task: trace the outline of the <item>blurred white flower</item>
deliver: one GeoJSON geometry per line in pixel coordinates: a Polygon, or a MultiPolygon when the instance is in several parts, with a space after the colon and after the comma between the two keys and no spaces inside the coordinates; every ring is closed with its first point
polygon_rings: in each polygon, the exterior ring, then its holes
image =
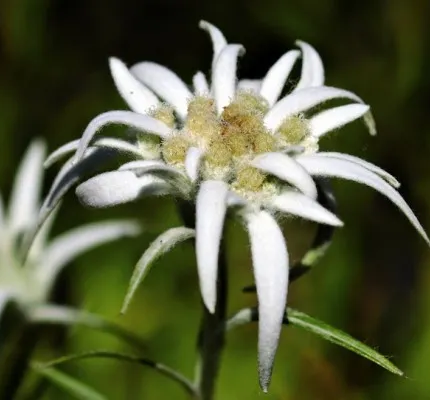
{"type": "Polygon", "coordinates": [[[245,52],[240,44],[228,44],[222,33],[215,26],[203,21],[199,26],[208,32],[214,46],[210,83],[202,72],[194,74],[192,90],[172,71],[161,65],[151,62],[140,62],[129,69],[117,58],[110,58],[110,68],[117,89],[132,111],[112,111],[99,115],[90,122],[80,140],[68,143],[52,154],[47,161],[48,165],[76,150],[75,162],[80,161],[91,150],[100,147],[131,155],[135,160],[121,165],[118,170],[102,173],[81,184],[76,191],[82,203],[94,207],[106,207],[129,202],[146,195],[173,194],[196,204],[196,252],[201,291],[205,305],[212,313],[216,303],[216,283],[219,247],[227,209],[232,206],[244,220],[249,233],[259,305],[259,369],[261,386],[266,390],[270,379],[272,366],[278,343],[287,297],[289,261],[286,243],[276,219],[283,215],[293,215],[324,224],[342,226],[341,220],[317,203],[317,191],[313,176],[338,177],[363,183],[384,194],[400,208],[428,243],[428,238],[412,211],[395,189],[399,185],[396,179],[378,167],[355,157],[339,153],[318,152],[318,140],[329,132],[362,117],[372,134],[376,133],[369,107],[356,95],[349,91],[324,85],[324,69],[318,53],[309,44],[298,41],[299,50],[290,50],[278,60],[261,80],[236,80],[237,59],[245,52]],[[95,137],[99,130],[108,124],[121,124],[133,128],[134,137],[130,140],[95,137]],[[281,97],[286,82],[300,55],[302,59],[301,79],[291,92],[281,97]],[[351,103],[315,112],[316,107],[332,99],[344,99],[351,103]]]}
{"type": "Polygon", "coordinates": [[[18,170],[10,198],[8,211],[4,212],[2,204],[0,207],[0,318],[8,303],[13,301],[25,315],[31,316],[31,311],[38,306],[49,302],[51,290],[56,279],[63,268],[75,258],[84,252],[101,244],[126,236],[135,236],[139,231],[137,224],[129,221],[116,221],[88,224],[65,233],[48,242],[49,232],[55,217],[55,212],[46,219],[34,239],[28,251],[24,250],[25,238],[33,233],[38,222],[40,193],[43,175],[43,163],[45,156],[45,145],[40,141],[34,141],[29,147],[18,170]]]}

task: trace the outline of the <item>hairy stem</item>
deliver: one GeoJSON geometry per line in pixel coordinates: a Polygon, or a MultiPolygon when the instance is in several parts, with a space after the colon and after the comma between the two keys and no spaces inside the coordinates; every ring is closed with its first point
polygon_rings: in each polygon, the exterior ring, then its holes
{"type": "MultiPolygon", "coordinates": [[[[211,314],[202,303],[203,313],[198,340],[198,347],[199,357],[196,370],[195,384],[198,390],[200,400],[213,400],[221,362],[221,357],[225,342],[226,307],[227,305],[227,265],[224,241],[221,242],[219,255],[217,283],[217,302],[214,314],[211,314]]],[[[195,209],[187,204],[180,204],[180,211],[186,227],[195,228],[195,209]]]]}

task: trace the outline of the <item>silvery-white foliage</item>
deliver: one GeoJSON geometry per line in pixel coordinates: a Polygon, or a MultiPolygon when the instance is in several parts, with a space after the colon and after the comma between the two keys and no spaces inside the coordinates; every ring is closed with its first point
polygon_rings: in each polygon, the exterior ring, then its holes
{"type": "Polygon", "coordinates": [[[31,318],[31,310],[42,304],[49,302],[51,290],[60,272],[71,261],[86,251],[105,243],[124,237],[137,235],[140,231],[138,226],[135,222],[120,220],[88,224],[71,230],[49,240],[50,230],[55,218],[58,202],[51,209],[35,234],[35,230],[40,219],[40,197],[43,175],[43,164],[46,152],[44,143],[36,140],[29,147],[16,174],[14,185],[10,196],[8,209],[0,208],[0,318],[3,311],[9,302],[15,303],[21,310],[31,318]],[[25,247],[26,239],[32,237],[31,243],[25,247]]]}
{"type": "Polygon", "coordinates": [[[116,88],[132,111],[109,111],[98,116],[89,123],[80,140],[65,144],[48,157],[48,165],[74,152],[74,162],[78,163],[98,146],[129,155],[135,160],[115,170],[97,175],[78,186],[76,193],[84,204],[94,207],[106,207],[133,201],[144,195],[172,194],[196,204],[196,252],[201,292],[206,308],[213,313],[216,302],[216,283],[219,247],[227,210],[231,206],[243,220],[250,237],[253,264],[259,304],[259,369],[261,387],[267,391],[280,334],[287,296],[289,262],[287,245],[276,220],[281,215],[296,216],[320,223],[336,226],[343,225],[338,217],[317,203],[317,191],[313,177],[334,177],[355,181],[373,188],[389,198],[405,215],[428,243],[429,239],[412,211],[397,191],[399,184],[396,179],[376,165],[347,154],[318,152],[318,141],[330,132],[358,119],[363,119],[371,134],[377,133],[369,106],[359,97],[350,91],[325,85],[325,74],[320,56],[313,47],[302,41],[297,42],[298,48],[285,53],[269,70],[262,79],[238,79],[236,73],[238,58],[246,52],[240,44],[229,44],[220,30],[208,22],[202,21],[200,27],[209,33],[213,46],[213,55],[210,80],[200,71],[195,74],[191,86],[187,85],[171,70],[153,62],[143,61],[129,68],[118,58],[110,58],[110,68],[116,88]],[[100,136],[99,131],[108,124],[120,124],[133,128],[134,139],[110,139],[100,136]],[[294,66],[301,57],[301,76],[293,91],[283,95],[284,87],[294,66]],[[315,111],[316,107],[336,99],[343,99],[347,104],[315,111]]]}

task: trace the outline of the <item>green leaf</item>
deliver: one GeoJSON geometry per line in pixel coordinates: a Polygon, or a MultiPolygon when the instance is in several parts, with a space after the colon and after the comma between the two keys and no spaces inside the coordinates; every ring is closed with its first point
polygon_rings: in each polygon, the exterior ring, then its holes
{"type": "Polygon", "coordinates": [[[116,324],[112,323],[97,315],[69,307],[50,304],[45,304],[33,307],[29,309],[29,317],[31,321],[36,324],[76,325],[80,325],[105,332],[111,334],[137,348],[141,350],[147,350],[147,344],[139,337],[116,324]]]}
{"type": "Polygon", "coordinates": [[[34,370],[40,374],[52,383],[62,389],[70,395],[77,399],[84,400],[107,400],[107,397],[101,394],[86,384],[64,373],[53,368],[44,368],[37,365],[33,365],[34,370]]]}
{"type": "MultiPolygon", "coordinates": [[[[386,358],[375,350],[355,339],[346,333],[308,315],[299,311],[287,307],[287,312],[283,323],[295,326],[301,328],[317,335],[330,342],[341,346],[375,363],[396,375],[402,376],[405,374],[386,358]]],[[[226,324],[226,330],[231,330],[239,326],[252,322],[258,321],[258,313],[257,308],[246,308],[241,310],[228,320],[226,324]]]]}
{"type": "Polygon", "coordinates": [[[134,363],[154,369],[156,371],[181,385],[185,391],[193,396],[196,396],[196,390],[192,382],[182,374],[171,368],[163,364],[151,360],[147,358],[121,353],[103,350],[99,350],[95,351],[92,351],[64,356],[54,360],[44,363],[39,363],[39,368],[50,369],[69,362],[87,359],[98,358],[105,358],[134,363]]]}
{"type": "Polygon", "coordinates": [[[346,333],[331,326],[323,322],[294,309],[288,308],[287,313],[288,320],[290,324],[304,329],[319,336],[328,341],[341,346],[379,365],[392,373],[402,376],[405,374],[386,358],[375,350],[355,339],[346,333]]]}
{"type": "Polygon", "coordinates": [[[154,241],[151,244],[141,257],[136,266],[132,275],[122,307],[121,313],[125,313],[138,287],[145,277],[156,260],[161,256],[167,252],[178,243],[186,240],[195,236],[195,232],[194,229],[183,227],[176,227],[168,230],[163,233],[154,241]]]}

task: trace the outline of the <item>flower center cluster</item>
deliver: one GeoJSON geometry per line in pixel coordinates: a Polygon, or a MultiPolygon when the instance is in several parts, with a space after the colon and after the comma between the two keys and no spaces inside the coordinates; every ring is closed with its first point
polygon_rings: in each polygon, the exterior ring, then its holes
{"type": "MultiPolygon", "coordinates": [[[[187,118],[181,129],[175,131],[174,135],[162,142],[160,148],[161,156],[167,164],[183,169],[187,152],[190,147],[197,147],[204,152],[200,172],[202,179],[216,179],[228,182],[232,190],[244,196],[272,191],[276,184],[274,178],[267,175],[250,165],[250,161],[258,154],[269,152],[281,152],[290,146],[303,144],[309,136],[308,123],[302,116],[294,116],[286,119],[276,132],[269,131],[264,124],[264,117],[268,110],[267,102],[256,94],[244,91],[238,93],[233,101],[218,115],[213,98],[198,95],[189,102],[187,118]]],[[[152,116],[174,128],[175,122],[173,110],[164,105],[153,111],[152,116]]]]}

